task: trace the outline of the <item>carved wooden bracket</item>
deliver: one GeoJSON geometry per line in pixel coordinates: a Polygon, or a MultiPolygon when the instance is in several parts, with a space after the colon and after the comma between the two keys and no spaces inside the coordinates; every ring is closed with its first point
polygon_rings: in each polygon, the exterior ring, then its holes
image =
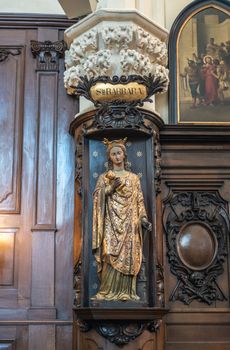
{"type": "Polygon", "coordinates": [[[121,321],[118,323],[113,322],[111,324],[107,322],[98,323],[91,325],[90,322],[83,322],[79,321],[78,323],[79,327],[82,332],[86,332],[93,328],[102,336],[118,346],[121,347],[128,344],[129,342],[135,340],[139,336],[146,330],[153,333],[159,330],[160,326],[160,321],[138,322],[131,322],[133,323],[121,321]]]}
{"type": "Polygon", "coordinates": [[[159,330],[162,317],[169,311],[165,309],[155,308],[150,309],[148,308],[141,309],[127,308],[117,309],[113,308],[107,309],[84,309],[78,308],[76,311],[78,318],[77,322],[81,332],[87,332],[94,329],[102,336],[118,346],[121,347],[127,344],[138,337],[146,330],[150,332],[156,332],[159,330]]]}
{"type": "Polygon", "coordinates": [[[224,301],[226,297],[217,282],[217,277],[224,272],[224,264],[227,253],[227,236],[229,232],[229,219],[227,211],[227,204],[220,196],[218,191],[172,191],[165,201],[163,218],[168,251],[168,258],[171,271],[177,278],[177,283],[170,297],[171,301],[179,300],[185,304],[189,304],[194,300],[210,305],[217,300],[224,301]]]}
{"type": "Polygon", "coordinates": [[[64,41],[63,40],[54,42],[49,41],[49,40],[42,42],[31,40],[31,51],[33,55],[34,58],[37,58],[37,70],[42,71],[58,71],[58,60],[64,56],[65,48],[66,50],[66,45],[64,41]]]}
{"type": "Polygon", "coordinates": [[[96,111],[93,123],[90,127],[92,129],[97,130],[109,128],[117,129],[126,128],[134,129],[149,133],[153,132],[151,126],[144,122],[145,113],[140,109],[136,107],[143,106],[144,102],[152,102],[150,97],[154,94],[163,90],[164,81],[160,81],[160,78],[155,79],[152,75],[146,77],[142,77],[137,75],[132,75],[127,77],[123,76],[119,77],[115,76],[111,78],[107,76],[102,76],[95,78],[88,79],[85,77],[81,77],[81,81],[76,89],[76,94],[83,96],[94,103],[95,107],[99,107],[96,111]],[[110,83],[113,87],[117,84],[121,84],[125,86],[131,82],[141,84],[146,87],[147,93],[145,98],[132,101],[126,101],[116,100],[109,102],[95,101],[91,95],[91,88],[95,86],[99,81],[105,84],[110,83]]]}

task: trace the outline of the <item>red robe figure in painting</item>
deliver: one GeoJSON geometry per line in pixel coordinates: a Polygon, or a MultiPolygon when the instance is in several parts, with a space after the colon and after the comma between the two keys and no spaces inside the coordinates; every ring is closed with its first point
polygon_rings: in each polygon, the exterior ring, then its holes
{"type": "Polygon", "coordinates": [[[202,74],[204,79],[205,87],[205,103],[208,105],[212,105],[217,104],[219,100],[218,95],[218,90],[219,82],[216,70],[216,65],[214,64],[211,56],[205,56],[204,59],[204,65],[202,69],[202,74]]]}

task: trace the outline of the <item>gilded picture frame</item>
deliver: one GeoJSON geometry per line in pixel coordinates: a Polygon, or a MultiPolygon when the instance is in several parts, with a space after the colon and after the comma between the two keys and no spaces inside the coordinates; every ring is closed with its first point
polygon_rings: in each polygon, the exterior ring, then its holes
{"type": "Polygon", "coordinates": [[[182,11],[175,21],[171,31],[169,42],[170,82],[170,122],[177,124],[230,124],[230,2],[226,0],[210,1],[202,1],[198,0],[193,2],[182,11]]]}

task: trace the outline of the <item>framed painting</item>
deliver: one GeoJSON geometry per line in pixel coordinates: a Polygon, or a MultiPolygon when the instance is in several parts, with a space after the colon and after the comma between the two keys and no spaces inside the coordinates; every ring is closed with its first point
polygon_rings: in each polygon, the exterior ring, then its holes
{"type": "Polygon", "coordinates": [[[192,3],[179,15],[175,22],[171,32],[169,53],[170,61],[170,78],[171,82],[170,95],[170,121],[174,123],[219,124],[230,123],[230,1],[201,1],[199,0],[192,3]]]}

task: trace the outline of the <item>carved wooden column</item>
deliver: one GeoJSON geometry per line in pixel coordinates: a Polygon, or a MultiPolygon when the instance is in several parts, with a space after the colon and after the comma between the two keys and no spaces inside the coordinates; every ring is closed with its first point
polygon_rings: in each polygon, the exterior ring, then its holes
{"type": "MultiPolygon", "coordinates": [[[[31,51],[36,61],[36,66],[37,84],[36,88],[37,100],[37,117],[36,156],[37,170],[35,174],[34,187],[35,209],[33,214],[34,220],[32,231],[32,275],[31,300],[31,306],[28,312],[29,318],[34,319],[39,319],[44,312],[47,318],[52,320],[56,320],[55,293],[55,248],[56,224],[56,167],[57,120],[58,82],[59,62],[59,58],[63,57],[65,45],[63,41],[58,41],[58,36],[56,32],[40,29],[38,37],[40,41],[31,40],[31,51]],[[46,258],[41,260],[41,250],[46,258]],[[45,40],[47,36],[55,41],[45,40]],[[41,286],[41,276],[43,276],[43,282],[41,286]]],[[[42,325],[32,325],[29,330],[31,347],[36,346],[38,332],[43,337],[49,336],[51,339],[55,339],[55,326],[51,324],[46,326],[42,325]]]]}

